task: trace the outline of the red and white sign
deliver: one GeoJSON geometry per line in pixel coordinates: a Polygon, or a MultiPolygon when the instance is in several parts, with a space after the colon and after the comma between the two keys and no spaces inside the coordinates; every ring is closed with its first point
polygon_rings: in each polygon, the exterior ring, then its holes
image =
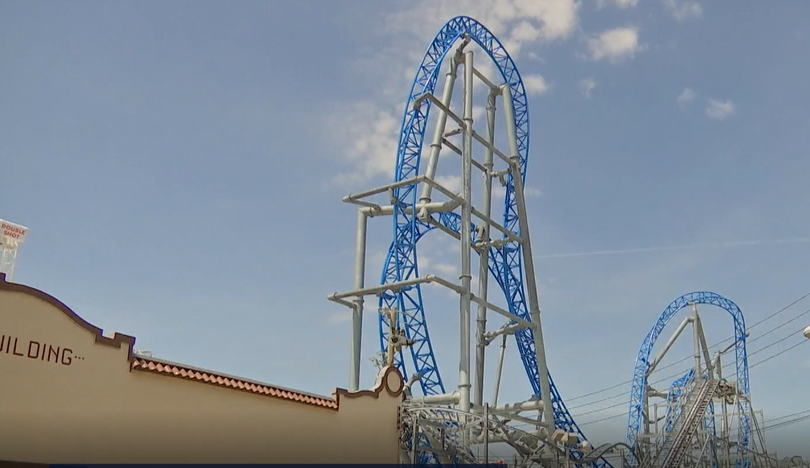
{"type": "Polygon", "coordinates": [[[4,245],[10,243],[21,244],[24,240],[28,232],[28,228],[11,222],[0,219],[0,245],[4,245]]]}

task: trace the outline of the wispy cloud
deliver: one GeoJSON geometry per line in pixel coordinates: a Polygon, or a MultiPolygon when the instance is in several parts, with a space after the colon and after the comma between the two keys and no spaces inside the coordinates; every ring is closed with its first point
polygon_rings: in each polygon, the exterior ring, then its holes
{"type": "Polygon", "coordinates": [[[787,244],[810,243],[810,238],[797,238],[795,239],[780,239],[730,242],[698,244],[675,246],[665,246],[625,249],[595,251],[583,252],[539,255],[537,258],[547,259],[556,258],[567,258],[597,256],[642,253],[671,251],[676,250],[687,250],[706,249],[727,248],[747,246],[760,246],[780,244],[787,244]]]}
{"type": "Polygon", "coordinates": [[[687,87],[682,92],[677,98],[678,105],[682,108],[684,107],[696,97],[696,94],[691,88],[687,87]]]}
{"type": "MultiPolygon", "coordinates": [[[[333,181],[345,186],[363,183],[378,177],[390,176],[393,172],[403,102],[402,97],[425,50],[427,38],[432,37],[445,21],[460,14],[468,15],[477,19],[498,37],[513,57],[524,55],[538,58],[537,47],[570,38],[578,28],[581,0],[494,0],[488,1],[458,0],[418,0],[400,4],[399,10],[384,17],[379,26],[380,41],[376,49],[360,62],[351,64],[356,69],[363,69],[369,86],[373,86],[372,97],[363,102],[340,108],[329,118],[328,124],[338,143],[339,158],[349,167],[335,176],[333,181]]],[[[551,87],[542,75],[528,73],[523,75],[527,92],[531,95],[542,95],[551,87]]],[[[475,66],[491,77],[495,69],[488,61],[478,60],[475,66]]]]}
{"type": "Polygon", "coordinates": [[[532,75],[528,75],[522,76],[522,80],[524,84],[526,91],[529,95],[539,95],[548,92],[549,86],[546,81],[541,75],[537,74],[532,75]]]}
{"type": "Polygon", "coordinates": [[[666,7],[670,12],[678,21],[682,21],[691,18],[701,17],[703,12],[700,3],[693,1],[665,0],[664,2],[666,7]]]}
{"type": "Polygon", "coordinates": [[[639,41],[638,29],[635,27],[621,27],[604,31],[587,39],[587,45],[589,57],[593,60],[607,60],[613,62],[617,62],[632,57],[644,48],[639,41]]]}
{"type": "Polygon", "coordinates": [[[597,0],[597,8],[604,8],[608,3],[618,8],[623,9],[627,9],[635,7],[638,5],[638,0],[597,0]]]}
{"type": "Polygon", "coordinates": [[[581,93],[587,98],[591,98],[593,90],[597,87],[598,84],[595,79],[591,77],[592,78],[588,78],[580,80],[578,84],[581,93]]]}
{"type": "Polygon", "coordinates": [[[720,101],[713,99],[709,99],[706,109],[706,114],[711,118],[719,120],[722,120],[732,115],[736,112],[736,105],[730,100],[720,101]]]}

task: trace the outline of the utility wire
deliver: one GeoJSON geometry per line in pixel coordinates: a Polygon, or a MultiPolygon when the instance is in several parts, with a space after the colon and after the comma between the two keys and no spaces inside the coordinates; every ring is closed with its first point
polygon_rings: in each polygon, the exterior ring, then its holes
{"type": "MultiPolygon", "coordinates": [[[[570,410],[591,406],[597,403],[603,402],[626,396],[626,392],[620,392],[604,398],[573,406],[567,408],[570,410]]],[[[747,341],[747,345],[763,337],[775,331],[809,313],[810,309],[808,309],[797,316],[775,327],[770,330],[747,341]]],[[[779,340],[748,354],[749,357],[788,339],[795,336],[793,332],[791,334],[779,340]]],[[[655,385],[667,381],[672,378],[683,374],[681,371],[656,380],[650,384],[655,385]]],[[[661,370],[667,368],[693,358],[693,356],[687,356],[687,357],[667,366],[656,369],[661,370]]],[[[618,406],[617,404],[593,411],[596,412],[618,406]]],[[[721,367],[724,369],[736,363],[732,362],[721,367]]],[[[580,413],[581,414],[590,414],[590,412],[580,413]]],[[[631,380],[625,383],[633,383],[631,380]]],[[[749,369],[755,366],[752,364],[749,369]]]]}
{"type": "MultiPolygon", "coordinates": [[[[784,312],[802,300],[810,296],[810,291],[788,305],[780,309],[754,324],[747,327],[747,330],[754,328],[768,320],[784,312]]],[[[608,390],[611,390],[633,382],[633,380],[631,379],[615,385],[588,393],[572,397],[566,400],[570,402],[598,394],[608,390]]],[[[691,358],[691,356],[687,356],[687,357],[662,367],[657,370],[661,370],[672,367],[691,358]]],[[[710,349],[718,347],[726,342],[734,339],[734,337],[729,337],[711,346],[710,349]]],[[[748,342],[754,341],[753,339],[748,342]]]]}
{"type": "Polygon", "coordinates": [[[766,421],[769,425],[777,421],[784,419],[803,415],[808,414],[810,415],[810,409],[809,409],[798,412],[792,413],[791,413],[787,415],[778,417],[776,418],[770,419],[766,421]]]}
{"type": "Polygon", "coordinates": [[[795,424],[809,420],[810,420],[810,414],[801,416],[774,424],[769,424],[763,427],[762,430],[767,430],[776,429],[789,426],[795,424]]]}
{"type": "MultiPolygon", "coordinates": [[[[805,339],[805,340],[799,342],[781,351],[776,354],[769,357],[749,366],[749,369],[753,368],[768,361],[781,355],[801,345],[805,344],[809,341],[805,339]]],[[[779,340],[782,341],[784,340],[779,340]]]]}
{"type": "MultiPolygon", "coordinates": [[[[747,343],[751,343],[779,329],[805,315],[810,313],[809,309],[796,316],[747,341],[747,343]]],[[[752,325],[748,329],[754,328],[790,308],[803,299],[808,298],[810,292],[796,300],[752,325]]],[[[749,370],[775,358],[809,341],[803,340],[775,354],[748,366],[749,370]]],[[[789,339],[795,335],[796,331],[778,340],[747,354],[748,358],[789,339]]],[[[627,417],[627,412],[576,424],[580,427],[622,417],[627,417]]],[[[576,416],[581,416],[601,412],[605,410],[627,405],[626,400],[619,403],[580,413],[576,416]]],[[[615,395],[584,404],[568,407],[568,410],[589,406],[595,403],[606,401],[626,395],[626,391],[615,395]]],[[[569,399],[574,400],[597,394],[633,382],[632,378],[631,380],[594,392],[569,399]]],[[[652,384],[654,385],[682,375],[684,371],[678,372],[656,380],[652,384]]],[[[662,370],[673,366],[692,358],[694,356],[688,356],[680,360],[656,370],[662,370]]],[[[714,344],[710,348],[715,348],[735,338],[731,337],[714,344]]],[[[736,364],[736,362],[730,362],[720,367],[724,369],[736,364]]],[[[797,331],[802,333],[803,328],[797,331]]]]}
{"type": "MultiPolygon", "coordinates": [[[[599,394],[632,383],[634,379],[632,379],[591,392],[565,399],[566,401],[571,402],[599,394]]],[[[780,309],[754,324],[747,327],[748,331],[760,325],[770,319],[784,312],[802,300],[810,296],[810,291],[788,305],[780,309]]],[[[798,316],[762,334],[747,341],[747,343],[751,343],[762,337],[767,335],[802,316],[810,313],[810,308],[798,316]]],[[[692,356],[688,356],[665,366],[660,366],[657,370],[663,370],[675,366],[692,358],[692,356]]],[[[593,402],[570,407],[569,409],[574,409],[580,407],[587,406],[593,403],[610,400],[608,399],[616,398],[616,396],[604,398],[593,402]]],[[[714,344],[708,348],[712,349],[716,348],[735,338],[732,336],[714,344]]]]}
{"type": "MultiPolygon", "coordinates": [[[[753,364],[749,365],[749,370],[756,367],[777,357],[808,342],[808,340],[804,340],[798,342],[787,348],[777,353],[759,361],[753,364]]],[[[628,401],[621,401],[623,402],[576,414],[580,416],[601,412],[608,409],[627,405],[628,401]]],[[[748,356],[753,356],[775,345],[795,336],[795,332],[788,335],[753,352],[748,354],[748,356]]],[[[582,423],[578,423],[578,426],[583,426],[621,417],[627,416],[627,413],[622,413],[582,423]]],[[[659,383],[682,374],[680,372],[659,380],[653,383],[659,383]]],[[[723,369],[736,365],[736,362],[730,362],[720,367],[723,369]]]]}

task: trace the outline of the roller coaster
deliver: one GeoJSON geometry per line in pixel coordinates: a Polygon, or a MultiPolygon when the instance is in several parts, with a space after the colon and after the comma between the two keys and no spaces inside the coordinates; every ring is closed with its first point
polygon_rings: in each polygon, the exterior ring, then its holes
{"type": "Polygon", "coordinates": [[[430,43],[408,94],[399,138],[394,182],[344,197],[343,201],[358,206],[354,290],[330,295],[329,299],[352,309],[352,327],[349,390],[359,390],[365,297],[376,299],[380,351],[386,364],[396,366],[408,380],[401,419],[401,459],[404,464],[457,465],[492,461],[491,446],[507,447],[515,465],[665,467],[693,466],[732,467],[769,466],[763,437],[750,399],[745,322],[739,306],[712,292],[694,292],[678,298],[666,308],[642,344],[634,369],[626,441],[593,446],[568,411],[547,368],[524,187],[529,153],[529,114],[527,93],[516,65],[500,41],[484,26],[473,18],[459,15],[446,23],[430,43]],[[459,304],[458,384],[449,389],[442,378],[428,328],[422,289],[431,284],[457,293],[459,304]],[[420,274],[416,243],[433,230],[460,243],[458,283],[434,273],[420,274]],[[693,329],[695,366],[663,391],[654,389],[648,378],[689,324],[693,329]],[[504,404],[498,401],[507,337],[513,336],[532,392],[527,400],[504,404]],[[392,236],[378,285],[365,284],[368,219],[391,216],[392,236]],[[733,316],[735,337],[731,347],[710,357],[697,305],[719,307],[733,316]],[[439,182],[438,167],[443,148],[460,158],[460,194],[439,182]],[[654,345],[667,323],[682,309],[691,307],[691,311],[655,358],[651,358],[654,345]],[[491,344],[500,344],[491,399],[484,396],[486,352],[491,344]],[[473,126],[475,88],[485,91],[486,129],[482,135],[473,126]],[[486,76],[475,64],[476,51],[482,51],[496,66],[498,77],[486,76]],[[731,381],[722,374],[721,356],[734,347],[736,372],[731,381]],[[504,199],[499,222],[493,213],[494,183],[500,184],[504,199]],[[480,206],[473,206],[473,169],[481,173],[480,206]],[[461,113],[454,110],[453,92],[462,69],[461,113]],[[489,295],[491,285],[502,291],[504,305],[498,306],[489,295]],[[432,109],[435,126],[428,148],[423,148],[432,109]],[[473,293],[473,251],[478,256],[477,292],[473,293]],[[495,134],[497,107],[502,107],[503,132],[495,134]],[[448,62],[442,89],[437,89],[443,63],[448,62]],[[501,316],[502,325],[491,327],[491,315],[501,316]],[[483,161],[473,158],[474,143],[483,154],[483,161]],[[501,151],[495,143],[505,141],[508,150],[501,151]],[[475,335],[472,329],[473,306],[476,320],[475,335]]]}

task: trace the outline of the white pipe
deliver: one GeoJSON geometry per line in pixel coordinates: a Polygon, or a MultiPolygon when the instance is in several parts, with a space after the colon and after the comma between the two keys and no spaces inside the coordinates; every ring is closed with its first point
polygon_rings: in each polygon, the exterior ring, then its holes
{"type": "MultiPolygon", "coordinates": [[[[460,202],[453,200],[442,202],[436,202],[425,204],[417,204],[416,207],[417,212],[420,210],[426,210],[431,213],[436,212],[448,212],[452,211],[460,205],[460,202]]],[[[366,215],[370,217],[379,216],[389,216],[393,214],[393,205],[377,205],[373,207],[365,207],[361,208],[366,215]]],[[[402,209],[404,213],[411,214],[411,206],[407,206],[402,209]]]]}
{"type": "Polygon", "coordinates": [[[697,322],[698,318],[697,306],[695,303],[691,303],[693,314],[693,340],[694,348],[695,370],[694,369],[696,382],[702,381],[703,377],[701,361],[701,353],[699,341],[699,330],[697,322]]]}
{"type": "MultiPolygon", "coordinates": [[[[443,135],[445,131],[447,120],[447,113],[439,108],[438,118],[434,132],[433,140],[430,147],[425,176],[430,179],[434,179],[440,153],[442,146],[443,135]]],[[[457,72],[458,65],[457,60],[461,54],[461,50],[457,50],[456,55],[450,62],[450,67],[446,75],[442,98],[441,102],[446,106],[449,106],[451,101],[457,72]]],[[[423,186],[420,198],[420,203],[430,203],[432,187],[428,185],[423,186]]],[[[425,211],[419,211],[419,218],[423,220],[426,215],[425,211]]]]}
{"type": "Polygon", "coordinates": [[[494,390],[493,394],[492,403],[493,406],[497,405],[499,393],[500,384],[503,368],[505,353],[507,342],[507,335],[503,334],[502,337],[502,341],[499,354],[499,359],[496,370],[494,390]]]}
{"type": "MultiPolygon", "coordinates": [[[[544,427],[540,429],[532,431],[521,431],[527,434],[536,437],[541,440],[548,440],[548,430],[544,427]]],[[[489,436],[489,444],[508,442],[511,440],[502,436],[489,436]]],[[[483,443],[484,439],[483,433],[471,439],[471,442],[478,444],[483,443]]]]}
{"type": "Polygon", "coordinates": [[[703,352],[703,356],[706,362],[707,372],[710,380],[714,378],[714,370],[713,365],[705,335],[700,316],[696,312],[696,325],[698,329],[698,334],[700,341],[700,345],[703,352]]]}
{"type": "Polygon", "coordinates": [[[650,375],[661,361],[666,354],[686,327],[694,318],[690,316],[685,318],[678,326],[673,334],[666,343],[664,347],[655,359],[650,363],[646,372],[645,377],[650,375]]]}
{"type": "MultiPolygon", "coordinates": [[[[349,391],[354,392],[359,390],[360,369],[362,340],[362,320],[364,299],[363,296],[357,296],[354,301],[354,307],[352,313],[352,321],[351,344],[350,367],[349,391]]],[[[365,258],[366,252],[367,224],[367,217],[363,210],[359,208],[357,219],[354,288],[360,290],[364,288],[365,258]]]]}
{"type": "Polygon", "coordinates": [[[342,293],[333,293],[327,299],[335,301],[338,299],[360,295],[375,295],[389,290],[393,292],[398,292],[401,288],[418,284],[427,283],[434,281],[436,277],[433,275],[427,275],[423,277],[391,283],[385,284],[378,286],[360,289],[342,293]]]}
{"type": "Polygon", "coordinates": [[[343,202],[355,202],[363,198],[382,193],[395,188],[411,185],[424,181],[425,177],[423,176],[418,176],[406,179],[381,186],[361,192],[343,197],[343,202]]]}
{"type": "Polygon", "coordinates": [[[531,400],[522,402],[506,404],[501,406],[494,406],[489,409],[490,414],[497,415],[503,415],[518,414],[525,411],[543,410],[544,406],[544,402],[541,400],[531,400]]]}
{"type": "MultiPolygon", "coordinates": [[[[534,266],[534,259],[532,254],[528,221],[520,166],[511,89],[506,84],[502,89],[504,105],[504,112],[507,123],[508,140],[511,156],[514,186],[517,205],[520,232],[523,242],[523,255],[526,283],[531,321],[535,326],[533,333],[535,348],[542,398],[550,398],[550,387],[541,322],[541,318],[534,266]]],[[[554,414],[551,409],[549,404],[543,409],[543,420],[548,428],[555,428],[554,414]]]]}
{"type": "Polygon", "coordinates": [[[472,203],[471,176],[473,108],[473,54],[470,50],[464,53],[464,104],[463,109],[464,125],[461,186],[463,202],[461,212],[461,224],[460,228],[461,244],[461,268],[460,279],[462,291],[460,299],[460,339],[459,392],[461,396],[459,407],[462,412],[469,412],[471,403],[470,394],[470,369],[471,365],[470,352],[470,337],[471,333],[470,318],[471,294],[471,229],[472,203]]]}
{"type": "Polygon", "coordinates": [[[485,404],[483,410],[483,433],[484,455],[483,459],[485,463],[488,463],[489,455],[489,426],[488,422],[489,414],[489,408],[488,404],[485,404]]]}
{"type": "Polygon", "coordinates": [[[461,397],[459,392],[455,390],[455,392],[447,394],[429,395],[411,398],[410,401],[414,403],[419,403],[429,405],[455,405],[459,403],[461,397]]]}

